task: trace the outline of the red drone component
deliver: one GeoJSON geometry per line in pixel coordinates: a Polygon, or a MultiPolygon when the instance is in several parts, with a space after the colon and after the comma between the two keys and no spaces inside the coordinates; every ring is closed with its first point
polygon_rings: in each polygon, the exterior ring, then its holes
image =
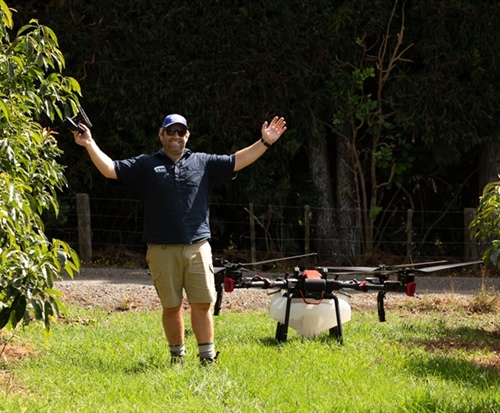
{"type": "Polygon", "coordinates": [[[415,294],[416,290],[416,282],[408,282],[406,286],[406,292],[407,296],[411,296],[412,298],[415,294]]]}
{"type": "Polygon", "coordinates": [[[234,281],[232,278],[226,277],[224,279],[224,291],[227,292],[232,292],[234,289],[234,281]]]}
{"type": "Polygon", "coordinates": [[[314,270],[305,270],[304,272],[303,270],[302,276],[307,279],[322,279],[322,277],[320,273],[318,271],[314,270]]]}

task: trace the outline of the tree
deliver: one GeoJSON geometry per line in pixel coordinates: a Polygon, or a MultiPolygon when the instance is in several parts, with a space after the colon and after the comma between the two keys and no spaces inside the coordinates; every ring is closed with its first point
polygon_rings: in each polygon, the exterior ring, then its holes
{"type": "Polygon", "coordinates": [[[484,263],[493,265],[500,268],[500,241],[499,237],[500,221],[500,181],[495,181],[487,184],[484,188],[480,201],[476,215],[472,221],[469,228],[473,230],[472,235],[486,246],[482,258],[484,263]]]}
{"type": "Polygon", "coordinates": [[[55,133],[41,124],[40,119],[64,119],[67,115],[75,113],[78,102],[79,83],[74,79],[60,75],[65,63],[53,31],[33,20],[18,31],[17,36],[10,40],[9,31],[13,29],[12,14],[4,1],[0,0],[0,29],[1,43],[0,66],[0,308],[0,328],[15,328],[19,322],[29,323],[30,314],[43,323],[45,334],[50,333],[50,319],[66,309],[58,297],[62,294],[54,289],[54,279],[60,277],[63,269],[71,275],[80,268],[77,254],[66,243],[56,239],[50,240],[45,236],[41,214],[48,210],[58,211],[57,191],[62,189],[66,184],[62,166],[56,162],[62,151],[58,147],[55,133]]]}
{"type": "MultiPolygon", "coordinates": [[[[339,85],[344,94],[339,96],[338,109],[333,121],[333,128],[352,159],[349,164],[355,184],[354,203],[358,212],[357,223],[361,230],[361,246],[363,252],[370,254],[373,248],[374,230],[376,220],[382,208],[383,189],[392,185],[401,185],[401,173],[407,169],[412,159],[407,150],[407,145],[401,136],[396,115],[387,100],[385,90],[399,63],[409,61],[403,56],[412,45],[404,46],[404,7],[401,7],[401,20],[399,29],[395,35],[391,32],[394,19],[399,6],[396,0],[388,21],[385,33],[372,41],[367,35],[357,39],[357,43],[361,50],[360,62],[352,68],[351,78],[339,85]]],[[[354,63],[349,63],[345,66],[352,67],[354,63]]]]}

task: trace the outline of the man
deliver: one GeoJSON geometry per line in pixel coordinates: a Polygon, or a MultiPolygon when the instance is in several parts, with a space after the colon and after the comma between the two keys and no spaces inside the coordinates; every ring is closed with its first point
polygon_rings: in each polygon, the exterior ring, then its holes
{"type": "Polygon", "coordinates": [[[166,116],[159,131],[159,138],[163,148],[151,155],[142,155],[125,160],[115,161],[102,152],[92,137],[90,130],[84,125],[80,125],[84,132],[73,131],[76,143],[85,147],[93,163],[105,177],[121,181],[133,187],[140,195],[144,204],[144,228],[143,239],[148,245],[146,258],[153,277],[154,284],[163,307],[162,323],[169,346],[173,363],[182,361],[185,355],[182,306],[183,290],[191,306],[191,326],[197,341],[200,360],[203,364],[213,363],[217,358],[214,343],[214,334],[211,306],[215,299],[214,275],[211,248],[208,241],[210,237],[208,195],[213,185],[230,179],[233,174],[256,161],[286,130],[286,123],[283,118],[274,117],[270,123],[264,122],[261,129],[261,139],[232,155],[214,155],[193,152],[186,148],[190,133],[186,119],[177,113],[166,116]]]}

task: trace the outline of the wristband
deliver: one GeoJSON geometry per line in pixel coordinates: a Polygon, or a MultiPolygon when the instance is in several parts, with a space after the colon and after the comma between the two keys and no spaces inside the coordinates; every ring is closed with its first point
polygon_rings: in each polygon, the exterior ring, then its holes
{"type": "Polygon", "coordinates": [[[270,148],[271,146],[271,144],[267,142],[261,137],[260,142],[261,140],[262,144],[266,146],[266,148],[270,148]]]}

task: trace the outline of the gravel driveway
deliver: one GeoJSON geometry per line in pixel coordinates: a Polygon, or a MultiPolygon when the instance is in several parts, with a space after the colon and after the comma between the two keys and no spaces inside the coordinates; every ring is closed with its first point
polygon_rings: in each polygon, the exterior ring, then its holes
{"type": "MultiPolygon", "coordinates": [[[[55,283],[57,289],[63,292],[67,301],[86,307],[101,307],[110,311],[123,310],[121,311],[148,309],[152,310],[161,308],[149,272],[144,269],[94,268],[82,268],[80,273],[75,275],[74,280],[67,277],[55,283]]],[[[432,294],[453,294],[466,299],[480,291],[483,285],[489,290],[500,291],[500,278],[490,278],[446,276],[435,277],[426,275],[417,277],[417,296],[432,294]]],[[[259,289],[236,289],[231,293],[224,293],[221,311],[238,311],[263,310],[268,309],[269,297],[267,292],[259,289]]],[[[351,305],[361,304],[376,305],[375,293],[364,293],[349,291],[351,305]]],[[[388,296],[396,296],[404,298],[403,294],[389,293],[388,296]]],[[[190,307],[185,302],[185,310],[190,307]]]]}

